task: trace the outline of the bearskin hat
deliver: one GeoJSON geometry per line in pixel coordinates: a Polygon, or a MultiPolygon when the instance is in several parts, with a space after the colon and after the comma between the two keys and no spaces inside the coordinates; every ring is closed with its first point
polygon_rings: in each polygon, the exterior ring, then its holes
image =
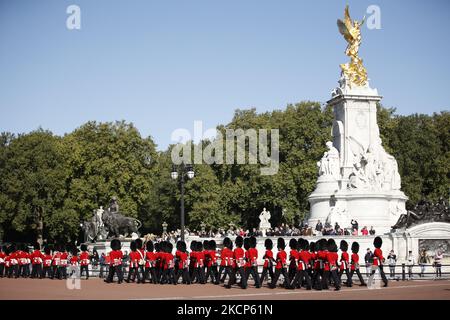
{"type": "Polygon", "coordinates": [[[173,249],[173,244],[171,242],[167,242],[166,250],[168,250],[165,252],[169,253],[172,253],[173,249]]]}
{"type": "Polygon", "coordinates": [[[120,250],[121,248],[121,243],[119,239],[114,239],[110,242],[110,246],[112,250],[120,250]]]}
{"type": "Polygon", "coordinates": [[[82,252],[83,251],[87,251],[88,249],[86,244],[82,244],[80,248],[82,252]]]}
{"type": "Polygon", "coordinates": [[[298,244],[297,240],[293,238],[291,240],[290,238],[289,245],[290,249],[293,250],[297,250],[298,244]]]}
{"type": "Polygon", "coordinates": [[[374,239],[373,245],[374,243],[375,248],[379,248],[377,249],[381,248],[382,244],[382,238],[378,236],[374,239]]]}
{"type": "Polygon", "coordinates": [[[271,239],[266,239],[265,241],[265,245],[264,243],[266,250],[272,250],[273,246],[273,243],[271,239]]]}
{"type": "Polygon", "coordinates": [[[209,250],[215,251],[217,247],[216,241],[214,240],[210,240],[209,243],[209,250]]]}
{"type": "Polygon", "coordinates": [[[196,245],[197,247],[196,242],[195,240],[190,243],[190,248],[191,252],[194,251],[196,251],[196,245]]]}
{"type": "Polygon", "coordinates": [[[341,240],[340,245],[340,250],[344,252],[348,251],[348,244],[345,240],[341,240]]]}
{"type": "Polygon", "coordinates": [[[132,251],[136,251],[137,249],[136,241],[131,241],[130,246],[130,250],[132,251]]]}
{"type": "Polygon", "coordinates": [[[33,246],[35,250],[40,250],[41,248],[40,244],[37,242],[35,242],[33,246]]]}
{"type": "Polygon", "coordinates": [[[303,250],[304,250],[308,251],[309,249],[309,244],[308,240],[304,239],[303,240],[303,250]]]}
{"type": "Polygon", "coordinates": [[[205,250],[209,250],[209,241],[208,240],[204,240],[203,243],[203,247],[205,250]]]}
{"type": "Polygon", "coordinates": [[[137,249],[142,249],[143,247],[143,243],[142,239],[138,238],[135,240],[137,249]]]}
{"type": "Polygon", "coordinates": [[[185,242],[183,240],[182,242],[181,240],[180,251],[185,252],[187,252],[187,246],[185,242]]]}
{"type": "Polygon", "coordinates": [[[304,250],[305,244],[304,245],[304,240],[303,238],[299,238],[297,241],[297,249],[300,250],[304,250]]]}
{"type": "Polygon", "coordinates": [[[230,238],[226,237],[225,237],[223,241],[224,248],[225,247],[229,249],[232,250],[233,246],[233,244],[230,238]]]}
{"type": "Polygon", "coordinates": [[[45,246],[44,248],[44,252],[46,255],[50,255],[51,254],[51,250],[49,246],[45,246]]]}
{"type": "Polygon", "coordinates": [[[279,239],[278,237],[277,244],[277,248],[279,249],[283,249],[284,251],[285,247],[285,241],[284,239],[280,237],[279,239]]]}
{"type": "Polygon", "coordinates": [[[326,245],[328,249],[328,251],[333,252],[337,252],[338,250],[335,240],[331,238],[327,241],[327,245],[326,245]]]}
{"type": "Polygon", "coordinates": [[[77,256],[78,254],[78,248],[74,245],[71,249],[71,253],[73,256],[77,256]]]}
{"type": "Polygon", "coordinates": [[[178,241],[176,245],[177,250],[180,251],[184,251],[182,249],[183,243],[182,245],[182,241],[178,241]]]}
{"type": "Polygon", "coordinates": [[[250,239],[250,244],[251,248],[256,248],[257,244],[257,240],[255,236],[251,236],[250,239]]]}
{"type": "Polygon", "coordinates": [[[201,252],[203,249],[203,243],[199,241],[197,242],[196,243],[196,248],[197,250],[195,251],[201,252]]]}
{"type": "Polygon", "coordinates": [[[161,247],[159,242],[156,242],[154,245],[155,252],[160,252],[161,251],[161,247]]]}
{"type": "Polygon", "coordinates": [[[323,238],[319,240],[318,240],[316,244],[316,250],[318,251],[322,251],[327,250],[327,240],[323,238]]]}
{"type": "Polygon", "coordinates": [[[244,246],[245,250],[249,250],[250,248],[250,238],[246,237],[244,240],[244,246]]]}
{"type": "Polygon", "coordinates": [[[237,236],[235,240],[235,243],[237,247],[242,247],[244,240],[242,236],[237,236]]]}
{"type": "Polygon", "coordinates": [[[155,251],[154,250],[154,246],[152,241],[150,239],[148,242],[147,240],[146,247],[146,251],[151,252],[155,251]]]}
{"type": "Polygon", "coordinates": [[[311,252],[315,252],[316,250],[316,243],[312,241],[312,242],[309,243],[309,251],[311,252]]]}
{"type": "Polygon", "coordinates": [[[360,251],[359,250],[360,247],[358,242],[353,242],[351,247],[351,251],[356,254],[360,251]]]}

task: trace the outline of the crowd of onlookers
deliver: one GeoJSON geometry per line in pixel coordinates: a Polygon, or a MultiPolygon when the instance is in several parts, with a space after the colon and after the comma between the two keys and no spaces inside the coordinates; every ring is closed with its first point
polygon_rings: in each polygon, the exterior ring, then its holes
{"type": "Polygon", "coordinates": [[[368,229],[366,225],[359,231],[359,225],[357,221],[352,219],[350,223],[351,227],[349,228],[343,228],[336,222],[334,226],[327,222],[326,221],[324,225],[319,219],[315,227],[315,235],[333,235],[350,236],[354,236],[363,235],[361,236],[375,235],[376,231],[374,230],[373,226],[368,229]]]}

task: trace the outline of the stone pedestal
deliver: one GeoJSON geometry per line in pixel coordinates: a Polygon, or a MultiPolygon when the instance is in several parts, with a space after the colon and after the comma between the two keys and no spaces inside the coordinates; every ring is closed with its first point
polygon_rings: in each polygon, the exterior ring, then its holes
{"type": "Polygon", "coordinates": [[[342,228],[350,228],[351,219],[357,220],[360,226],[374,227],[378,234],[390,232],[391,228],[397,221],[401,214],[406,212],[405,205],[407,198],[400,189],[400,179],[396,160],[384,150],[380,136],[377,120],[377,104],[381,99],[376,89],[372,89],[368,84],[363,87],[349,87],[344,80],[340,80],[340,87],[333,91],[332,98],[328,103],[334,109],[334,118],[332,130],[332,144],[327,145],[329,149],[318,164],[320,168],[316,188],[309,198],[310,206],[310,212],[308,223],[313,229],[319,219],[323,223],[327,221],[333,225],[337,221],[342,228]]]}

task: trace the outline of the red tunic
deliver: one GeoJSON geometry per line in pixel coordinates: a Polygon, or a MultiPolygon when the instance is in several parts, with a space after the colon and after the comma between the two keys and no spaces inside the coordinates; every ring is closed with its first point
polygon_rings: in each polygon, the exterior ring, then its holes
{"type": "Polygon", "coordinates": [[[32,264],[35,265],[42,264],[44,255],[42,254],[40,250],[34,250],[31,255],[32,264]]]}
{"type": "Polygon", "coordinates": [[[272,250],[266,250],[265,252],[264,259],[265,259],[263,267],[266,268],[269,266],[269,261],[272,261],[273,257],[273,253],[272,250]]]}
{"type": "Polygon", "coordinates": [[[327,258],[326,256],[327,264],[325,265],[328,265],[328,270],[336,270],[337,268],[338,258],[339,258],[337,253],[335,252],[327,252],[327,258]]]}
{"type": "MultiPolygon", "coordinates": [[[[228,248],[224,248],[221,252],[221,266],[233,266],[233,251],[228,248]]],[[[191,255],[192,257],[192,254],[191,255]]]]}
{"type": "Polygon", "coordinates": [[[79,258],[81,267],[82,266],[88,266],[90,261],[89,258],[89,253],[85,251],[81,252],[79,258]]]}
{"type": "Polygon", "coordinates": [[[43,266],[46,267],[50,267],[52,263],[52,257],[51,255],[47,255],[45,254],[43,258],[43,266]]]}
{"type": "Polygon", "coordinates": [[[211,266],[217,265],[217,260],[216,251],[214,250],[209,250],[209,256],[211,260],[210,261],[211,266]]]}
{"type": "Polygon", "coordinates": [[[145,268],[153,267],[155,266],[156,258],[156,254],[153,252],[146,252],[145,256],[146,260],[145,268]]]}
{"type": "MultiPolygon", "coordinates": [[[[110,264],[113,266],[118,266],[122,264],[122,262],[123,254],[121,250],[114,250],[109,253],[110,264]]],[[[106,259],[105,260],[106,262],[106,259]]]]}
{"type": "Polygon", "coordinates": [[[303,250],[299,253],[298,268],[298,270],[307,270],[310,263],[311,258],[311,254],[307,251],[303,250]]]}
{"type": "Polygon", "coordinates": [[[243,249],[238,247],[238,248],[235,249],[233,253],[234,262],[234,266],[240,267],[244,267],[245,266],[244,255],[245,257],[244,251],[243,249]]]}
{"type": "Polygon", "coordinates": [[[59,252],[55,252],[53,256],[53,259],[52,266],[59,266],[60,264],[61,257],[61,253],[59,252]]]}
{"type": "Polygon", "coordinates": [[[175,265],[174,264],[174,257],[172,253],[166,253],[164,269],[173,269],[175,265]]]}
{"type": "Polygon", "coordinates": [[[251,248],[248,250],[248,254],[250,262],[250,266],[253,267],[258,265],[257,262],[258,256],[258,252],[256,248],[251,248]]]}
{"type": "Polygon", "coordinates": [[[5,253],[1,251],[0,252],[0,264],[5,264],[6,253],[5,253]]]}
{"type": "Polygon", "coordinates": [[[137,267],[138,267],[139,263],[139,261],[141,257],[139,253],[140,252],[135,251],[131,251],[129,255],[130,263],[130,268],[137,267]]]}
{"type": "Polygon", "coordinates": [[[351,270],[359,269],[359,255],[355,253],[354,252],[351,256],[351,270]]]}
{"type": "Polygon", "coordinates": [[[299,258],[299,252],[295,249],[292,250],[291,249],[289,253],[290,267],[295,267],[297,266],[297,262],[299,258]]]}
{"type": "Polygon", "coordinates": [[[177,250],[175,255],[178,261],[178,268],[181,269],[188,268],[188,254],[185,252],[184,252],[177,250]]]}
{"type": "Polygon", "coordinates": [[[60,264],[62,267],[66,267],[68,264],[68,253],[66,252],[62,252],[60,256],[60,264]]]}
{"type": "Polygon", "coordinates": [[[195,267],[198,268],[204,267],[205,256],[203,251],[199,252],[196,252],[196,258],[195,267]]]}
{"type": "Polygon", "coordinates": [[[374,254],[373,265],[378,266],[378,265],[382,265],[383,263],[384,258],[383,257],[382,250],[377,248],[374,250],[374,254]]]}
{"type": "Polygon", "coordinates": [[[73,266],[77,266],[78,264],[78,256],[74,255],[70,258],[70,264],[73,266]]]}
{"type": "Polygon", "coordinates": [[[283,250],[279,250],[281,251],[278,251],[276,258],[277,263],[275,268],[277,269],[281,269],[286,267],[286,263],[287,255],[285,251],[283,250]]]}
{"type": "Polygon", "coordinates": [[[345,251],[341,253],[341,257],[340,262],[341,262],[340,266],[340,270],[343,270],[348,269],[349,265],[349,256],[347,252],[345,251]]]}

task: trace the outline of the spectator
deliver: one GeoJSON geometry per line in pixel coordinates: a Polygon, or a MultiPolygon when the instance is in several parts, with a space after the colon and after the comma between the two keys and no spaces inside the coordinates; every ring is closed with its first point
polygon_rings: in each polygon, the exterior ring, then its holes
{"type": "Polygon", "coordinates": [[[413,267],[415,263],[415,261],[414,257],[412,253],[412,251],[409,251],[407,259],[408,275],[408,280],[412,280],[413,278],[413,267]]]}
{"type": "Polygon", "coordinates": [[[335,227],[334,228],[336,233],[339,234],[341,228],[340,227],[337,221],[335,224],[335,227]]]}
{"type": "Polygon", "coordinates": [[[369,231],[370,236],[371,235],[375,235],[376,232],[375,231],[373,228],[373,227],[372,225],[370,230],[369,231]]]}
{"type": "Polygon", "coordinates": [[[387,258],[388,260],[390,272],[390,278],[395,278],[395,269],[397,261],[397,257],[394,253],[394,250],[391,250],[387,258]]]}
{"type": "Polygon", "coordinates": [[[368,231],[366,226],[365,225],[361,231],[361,234],[364,236],[368,236],[368,231]]]}
{"type": "Polygon", "coordinates": [[[344,234],[345,236],[349,236],[350,234],[350,233],[346,227],[344,230],[344,234]]]}
{"type": "Polygon", "coordinates": [[[440,278],[442,277],[442,273],[441,270],[442,264],[443,254],[441,250],[438,250],[435,255],[434,258],[434,264],[436,271],[436,275],[435,279],[440,278]]]}
{"type": "Polygon", "coordinates": [[[364,258],[365,262],[366,270],[366,274],[368,278],[370,277],[371,273],[371,269],[373,262],[373,255],[372,251],[368,248],[364,258]]]}
{"type": "Polygon", "coordinates": [[[354,234],[356,230],[356,236],[358,234],[359,226],[357,221],[352,219],[351,221],[352,229],[352,234],[354,234]]]}
{"type": "Polygon", "coordinates": [[[420,277],[424,277],[426,265],[430,263],[430,258],[427,253],[425,249],[423,249],[420,254],[419,257],[419,262],[418,260],[421,270],[420,277]]]}
{"type": "Polygon", "coordinates": [[[106,265],[105,258],[105,253],[102,253],[99,259],[99,263],[100,267],[99,277],[102,278],[104,277],[104,270],[106,265]]]}
{"type": "Polygon", "coordinates": [[[318,233],[316,234],[320,236],[322,235],[323,227],[323,226],[320,220],[318,220],[318,223],[316,224],[315,231],[318,233]]]}

